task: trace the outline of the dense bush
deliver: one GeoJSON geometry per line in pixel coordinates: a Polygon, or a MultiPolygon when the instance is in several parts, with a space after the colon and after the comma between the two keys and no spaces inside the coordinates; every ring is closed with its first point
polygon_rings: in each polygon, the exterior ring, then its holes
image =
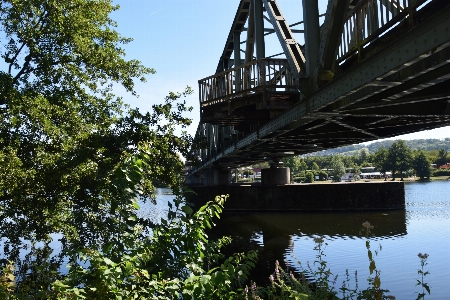
{"type": "Polygon", "coordinates": [[[319,177],[319,179],[317,180],[323,181],[328,179],[328,175],[327,172],[326,172],[322,170],[319,171],[314,173],[314,175],[319,177]]]}
{"type": "Polygon", "coordinates": [[[310,171],[307,171],[305,175],[305,179],[304,182],[306,183],[310,183],[314,182],[314,173],[310,171]]]}
{"type": "Polygon", "coordinates": [[[445,170],[446,169],[437,169],[433,171],[433,176],[450,176],[450,171],[449,169],[445,170]]]}

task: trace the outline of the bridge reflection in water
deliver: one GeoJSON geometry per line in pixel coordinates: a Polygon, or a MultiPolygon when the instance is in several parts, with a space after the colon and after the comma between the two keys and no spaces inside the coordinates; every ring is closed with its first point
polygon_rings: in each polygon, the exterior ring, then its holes
{"type": "MultiPolygon", "coordinates": [[[[323,236],[328,240],[346,240],[350,239],[357,240],[361,247],[361,254],[365,255],[365,238],[360,233],[363,222],[370,221],[374,226],[372,240],[376,238],[377,242],[372,242],[372,247],[376,248],[380,240],[399,238],[407,234],[405,209],[386,212],[352,212],[282,213],[255,213],[251,214],[237,213],[224,213],[210,237],[231,236],[233,240],[232,244],[223,251],[226,257],[234,253],[258,250],[258,262],[250,277],[260,284],[267,284],[269,280],[269,275],[273,273],[275,260],[279,261],[281,266],[286,270],[286,259],[294,249],[294,238],[297,245],[304,243],[308,250],[312,250],[314,243],[311,238],[323,236]],[[302,240],[306,238],[310,238],[309,242],[302,240]]],[[[290,270],[297,274],[303,269],[297,264],[291,262],[290,270]]],[[[359,264],[359,271],[364,271],[365,260],[359,264]]],[[[304,264],[303,268],[307,268],[304,257],[296,257],[304,264]]],[[[347,260],[351,261],[351,257],[342,257],[347,260]]],[[[329,267],[333,269],[333,261],[329,267]]],[[[355,249],[349,249],[349,254],[355,249]]],[[[343,283],[341,278],[338,283],[343,283]]],[[[310,260],[311,265],[314,260],[310,260]]]]}

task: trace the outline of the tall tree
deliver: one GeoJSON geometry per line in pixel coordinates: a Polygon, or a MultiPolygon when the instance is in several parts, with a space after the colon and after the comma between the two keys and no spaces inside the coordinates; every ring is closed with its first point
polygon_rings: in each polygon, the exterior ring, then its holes
{"type": "Polygon", "coordinates": [[[403,181],[404,173],[410,169],[412,165],[412,153],[410,148],[406,144],[404,140],[399,140],[394,142],[391,146],[388,151],[387,161],[388,167],[392,172],[393,180],[395,180],[395,174],[397,171],[400,172],[401,179],[403,181]]]}
{"type": "Polygon", "coordinates": [[[174,133],[191,122],[182,115],[188,109],[180,98],[191,93],[189,88],[182,94],[169,93],[164,104],[154,105],[151,112],[143,114],[136,109],[124,113],[121,100],[113,94],[112,86],[121,85],[133,95],[134,80],[154,71],[133,60],[125,60],[121,44],[129,42],[114,30],[115,24],[107,15],[118,8],[109,0],[1,0],[0,6],[0,57],[5,61],[0,64],[0,150],[0,256],[0,295],[9,299],[111,299],[159,298],[165,294],[169,298],[216,298],[226,295],[231,298],[231,288],[239,285],[251,264],[239,269],[241,255],[221,262],[219,278],[211,280],[215,273],[206,271],[201,267],[218,261],[221,256],[217,249],[229,242],[226,238],[210,244],[204,230],[212,224],[211,217],[220,214],[224,199],[217,199],[194,214],[188,206],[181,206],[180,192],[172,205],[167,219],[155,226],[137,217],[138,196],[150,196],[154,180],[172,185],[175,191],[182,181],[183,165],[177,154],[189,155],[190,137],[185,133],[174,133]],[[61,242],[60,257],[56,256],[49,245],[55,233],[61,242]],[[60,259],[63,255],[70,260],[69,274],[60,274],[67,262],[60,259]],[[145,234],[151,225],[154,236],[145,234]],[[210,294],[205,296],[205,283],[210,294]]]}
{"type": "Polygon", "coordinates": [[[425,153],[423,150],[419,150],[414,153],[413,167],[416,173],[416,175],[420,177],[420,180],[424,180],[425,177],[429,178],[431,174],[431,166],[430,162],[425,153]]]}
{"type": "Polygon", "coordinates": [[[438,156],[436,162],[437,166],[439,167],[446,164],[447,162],[447,158],[448,154],[446,150],[443,148],[441,148],[438,153],[438,156]]]}
{"type": "Polygon", "coordinates": [[[290,168],[291,172],[296,173],[298,172],[301,166],[301,161],[299,157],[297,156],[292,156],[282,159],[283,163],[284,166],[290,168]]]}
{"type": "Polygon", "coordinates": [[[360,166],[362,164],[368,160],[370,154],[368,148],[363,148],[359,150],[359,156],[358,154],[359,161],[360,166]]]}
{"type": "Polygon", "coordinates": [[[304,159],[301,159],[300,162],[299,171],[302,172],[303,172],[307,170],[307,165],[304,159]]]}
{"type": "Polygon", "coordinates": [[[385,180],[386,178],[386,172],[389,170],[387,161],[388,153],[388,152],[385,147],[382,147],[374,153],[374,155],[373,159],[374,165],[381,173],[385,174],[385,180]]]}
{"type": "MultiPolygon", "coordinates": [[[[71,1],[35,0],[1,0],[0,5],[1,66],[0,75],[0,179],[0,233],[11,243],[21,244],[21,238],[37,241],[49,240],[49,234],[56,232],[61,233],[63,247],[73,244],[86,245],[98,243],[111,238],[107,228],[114,228],[112,221],[108,216],[116,213],[114,201],[122,191],[111,184],[117,166],[130,154],[136,152],[140,141],[151,142],[154,157],[159,164],[147,171],[160,181],[173,181],[182,166],[176,152],[186,153],[189,142],[187,134],[175,135],[174,124],[187,125],[190,121],[180,116],[186,108],[183,103],[175,104],[182,95],[171,93],[164,104],[154,106],[153,113],[141,114],[137,109],[123,113],[122,99],[114,95],[112,86],[122,85],[129,93],[135,95],[134,83],[137,79],[144,81],[144,76],[155,71],[141,65],[137,60],[126,60],[124,51],[120,46],[131,41],[115,31],[115,23],[108,15],[117,9],[110,0],[77,0],[71,1]]],[[[146,195],[150,194],[153,183],[148,181],[142,184],[146,195]]],[[[12,256],[18,254],[18,248],[6,248],[12,256]]]]}
{"type": "Polygon", "coordinates": [[[341,157],[337,155],[333,155],[331,161],[331,166],[330,164],[331,169],[328,174],[333,176],[333,181],[340,182],[341,180],[342,175],[345,174],[345,166],[341,159],[341,157]]]}
{"type": "Polygon", "coordinates": [[[313,162],[312,164],[312,168],[310,168],[314,171],[320,171],[321,170],[319,166],[316,162],[313,162]]]}

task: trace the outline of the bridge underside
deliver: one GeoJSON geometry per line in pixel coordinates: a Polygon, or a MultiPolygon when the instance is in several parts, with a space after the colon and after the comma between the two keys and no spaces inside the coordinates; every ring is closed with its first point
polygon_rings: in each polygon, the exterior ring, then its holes
{"type": "Polygon", "coordinates": [[[218,147],[217,152],[210,154],[209,158],[198,170],[215,166],[225,169],[270,160],[276,160],[286,156],[302,154],[409,133],[446,126],[450,125],[450,4],[441,1],[439,9],[433,7],[416,16],[417,25],[411,28],[405,20],[387,33],[373,41],[354,55],[347,58],[339,67],[339,72],[333,80],[321,83],[320,88],[305,97],[300,97],[300,93],[290,93],[276,110],[276,98],[265,98],[260,94],[254,94],[238,105],[238,99],[203,109],[203,121],[213,124],[232,125],[248,132],[243,138],[218,147]],[[252,127],[254,120],[258,120],[257,126],[252,127]]]}
{"type": "Polygon", "coordinates": [[[257,127],[268,122],[269,120],[274,118],[290,108],[300,99],[298,92],[280,92],[262,91],[246,95],[244,98],[237,98],[212,106],[204,108],[202,114],[202,120],[207,123],[225,126],[234,126],[234,129],[244,132],[248,132],[257,127]]]}

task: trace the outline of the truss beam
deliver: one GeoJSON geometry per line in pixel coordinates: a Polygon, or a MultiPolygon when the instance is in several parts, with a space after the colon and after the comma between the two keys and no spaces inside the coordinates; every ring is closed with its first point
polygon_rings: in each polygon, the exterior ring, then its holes
{"type": "Polygon", "coordinates": [[[263,6],[262,0],[252,0],[252,3],[254,11],[255,32],[256,60],[265,58],[265,53],[264,30],[263,6]]]}
{"type": "Polygon", "coordinates": [[[327,10],[324,23],[322,27],[320,39],[320,43],[317,62],[315,68],[313,78],[313,82],[317,82],[320,74],[323,70],[329,71],[334,69],[334,65],[336,61],[336,56],[338,48],[341,42],[341,36],[346,19],[350,0],[329,0],[328,3],[327,10]]]}
{"type": "Polygon", "coordinates": [[[251,0],[241,0],[234,19],[229,33],[226,41],[225,46],[216,69],[216,73],[221,72],[227,69],[231,58],[232,53],[234,49],[234,31],[242,31],[245,24],[249,15],[250,10],[250,6],[251,0]]]}
{"type": "Polygon", "coordinates": [[[283,16],[280,8],[275,0],[263,0],[265,7],[278,38],[281,45],[283,49],[289,64],[294,74],[296,80],[299,81],[300,77],[305,77],[305,57],[300,47],[296,41],[290,28],[288,24],[283,16]]]}
{"type": "Polygon", "coordinates": [[[319,19],[318,0],[302,0],[303,6],[303,12],[304,26],[305,38],[306,60],[306,73],[308,77],[312,74],[315,68],[319,46],[319,19]]]}

